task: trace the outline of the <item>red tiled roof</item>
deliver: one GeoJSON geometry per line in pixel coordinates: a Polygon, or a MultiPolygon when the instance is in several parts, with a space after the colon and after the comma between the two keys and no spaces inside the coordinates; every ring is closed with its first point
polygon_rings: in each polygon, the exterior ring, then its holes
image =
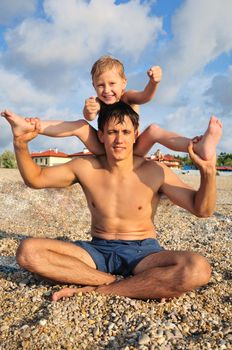
{"type": "Polygon", "coordinates": [[[164,155],[163,160],[168,161],[172,161],[179,162],[181,161],[173,156],[169,155],[164,155]]]}
{"type": "Polygon", "coordinates": [[[81,156],[89,155],[92,155],[93,153],[89,151],[80,151],[82,152],[78,152],[71,154],[67,155],[70,157],[81,156]]]}
{"type": "Polygon", "coordinates": [[[216,169],[219,170],[225,170],[232,171],[232,166],[217,166],[216,169]]]}
{"type": "Polygon", "coordinates": [[[61,152],[54,150],[46,150],[48,151],[35,152],[31,153],[31,156],[32,158],[37,157],[58,157],[67,158],[68,156],[68,155],[62,152],[61,152]]]}
{"type": "Polygon", "coordinates": [[[159,158],[160,157],[153,155],[155,156],[147,157],[150,158],[156,161],[156,160],[171,162],[176,162],[180,163],[181,161],[173,156],[169,155],[163,155],[159,158]]]}

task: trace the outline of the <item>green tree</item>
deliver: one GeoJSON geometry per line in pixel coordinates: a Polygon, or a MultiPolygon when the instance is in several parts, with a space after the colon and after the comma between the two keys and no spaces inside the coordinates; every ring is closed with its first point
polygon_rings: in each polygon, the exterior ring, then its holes
{"type": "Polygon", "coordinates": [[[13,152],[9,150],[5,150],[0,157],[0,161],[1,167],[8,168],[16,168],[16,161],[15,156],[13,152]]]}
{"type": "Polygon", "coordinates": [[[218,155],[217,160],[217,165],[220,166],[232,166],[232,154],[230,153],[222,152],[218,155]]]}
{"type": "Polygon", "coordinates": [[[181,160],[181,164],[182,166],[187,165],[193,165],[193,162],[187,153],[186,155],[182,156],[176,155],[178,156],[174,156],[178,159],[181,160]]]}

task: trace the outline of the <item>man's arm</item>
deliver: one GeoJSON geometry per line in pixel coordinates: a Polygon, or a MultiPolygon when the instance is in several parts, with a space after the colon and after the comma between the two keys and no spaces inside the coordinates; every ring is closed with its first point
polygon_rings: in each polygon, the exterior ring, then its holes
{"type": "Polygon", "coordinates": [[[154,96],[157,89],[158,85],[161,80],[162,75],[162,71],[160,67],[159,66],[155,66],[151,68],[150,68],[147,73],[149,77],[149,81],[144,90],[143,91],[129,90],[124,93],[121,99],[124,102],[130,104],[136,104],[140,105],[149,102],[154,96]]]}
{"type": "Polygon", "coordinates": [[[76,181],[76,175],[73,169],[73,160],[67,163],[62,165],[52,167],[42,168],[35,164],[31,158],[28,148],[28,142],[34,138],[38,135],[39,130],[37,126],[35,126],[35,131],[33,132],[26,133],[23,135],[18,136],[14,136],[14,145],[16,158],[19,170],[21,174],[26,185],[30,187],[38,189],[42,188],[57,187],[65,187],[70,185],[76,181]]]}
{"type": "Polygon", "coordinates": [[[216,154],[212,159],[208,161],[204,161],[193,152],[192,143],[191,142],[188,150],[191,158],[198,167],[199,168],[201,177],[199,190],[195,191],[187,185],[182,182],[172,171],[165,166],[162,166],[164,171],[164,180],[160,190],[167,195],[172,202],[189,211],[193,214],[199,217],[208,217],[212,215],[215,208],[216,202],[216,169],[215,165],[216,159],[216,154]]]}

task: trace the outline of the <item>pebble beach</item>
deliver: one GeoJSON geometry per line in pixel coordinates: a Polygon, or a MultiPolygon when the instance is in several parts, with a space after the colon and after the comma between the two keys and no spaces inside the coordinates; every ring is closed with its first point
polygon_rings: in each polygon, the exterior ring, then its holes
{"type": "MultiPolygon", "coordinates": [[[[20,242],[27,237],[44,237],[70,241],[81,239],[90,239],[90,216],[81,187],[77,184],[65,189],[54,189],[34,190],[26,187],[16,169],[0,169],[0,350],[18,350],[22,349],[37,350],[73,350],[77,349],[94,350],[170,350],[174,349],[223,350],[232,349],[232,301],[231,270],[232,260],[231,256],[232,246],[232,176],[217,176],[217,205],[213,216],[205,219],[197,218],[186,211],[174,205],[166,198],[161,199],[155,219],[159,242],[167,249],[196,251],[204,255],[209,261],[213,270],[211,279],[208,285],[177,298],[161,303],[155,300],[142,301],[118,296],[104,296],[94,292],[75,296],[55,303],[51,301],[51,293],[65,286],[44,280],[20,268],[15,261],[16,250],[20,242]]],[[[182,175],[180,177],[195,188],[199,185],[200,176],[182,175]]]]}

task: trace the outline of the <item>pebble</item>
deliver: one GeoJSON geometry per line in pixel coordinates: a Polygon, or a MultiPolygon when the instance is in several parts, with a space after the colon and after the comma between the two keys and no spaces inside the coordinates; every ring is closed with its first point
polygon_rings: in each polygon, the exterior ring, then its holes
{"type": "Polygon", "coordinates": [[[138,344],[141,345],[146,345],[150,343],[150,337],[146,334],[142,334],[139,338],[138,344]]]}
{"type": "Polygon", "coordinates": [[[39,323],[41,326],[45,326],[47,324],[47,320],[43,319],[41,319],[40,321],[39,319],[39,323]]]}
{"type": "Polygon", "coordinates": [[[211,218],[199,219],[176,207],[170,205],[167,200],[162,200],[157,212],[157,227],[161,244],[170,249],[182,250],[193,249],[206,256],[213,266],[213,274],[209,285],[196,291],[189,292],[182,296],[161,304],[154,300],[145,301],[115,296],[106,296],[93,293],[88,295],[80,294],[74,297],[54,303],[50,299],[52,293],[62,287],[41,279],[15,265],[15,251],[22,238],[27,236],[56,238],[58,236],[68,240],[89,239],[89,216],[84,198],[78,184],[64,190],[53,189],[36,191],[28,188],[20,182],[0,184],[0,254],[4,257],[9,257],[9,268],[0,270],[0,344],[4,344],[4,350],[32,349],[71,350],[170,350],[174,349],[178,350],[226,350],[232,348],[231,307],[229,275],[232,265],[231,258],[231,229],[232,181],[228,178],[221,186],[222,176],[219,181],[217,215],[211,218]]]}

